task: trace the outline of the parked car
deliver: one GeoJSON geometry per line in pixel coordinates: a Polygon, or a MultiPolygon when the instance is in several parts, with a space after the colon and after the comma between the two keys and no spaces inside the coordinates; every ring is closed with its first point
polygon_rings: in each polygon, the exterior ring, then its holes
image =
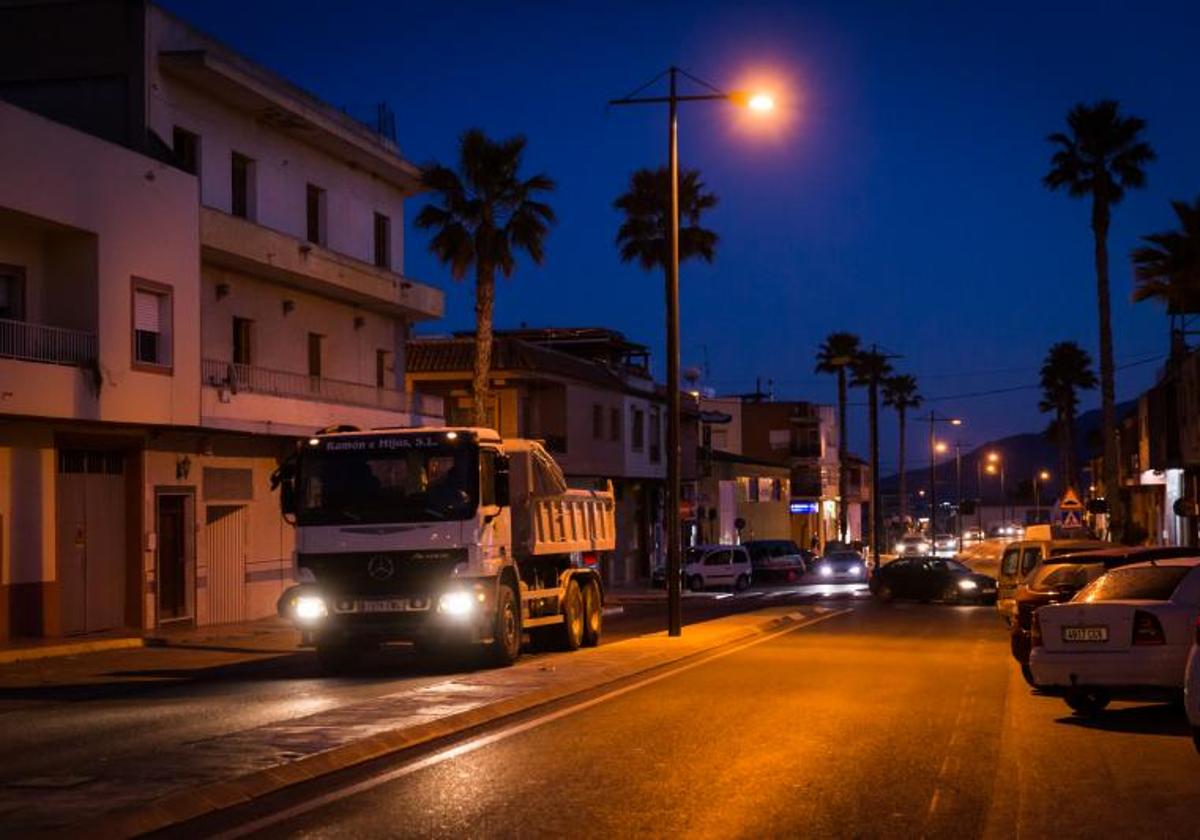
{"type": "Polygon", "coordinates": [[[749,552],[753,569],[754,579],[758,581],[776,580],[791,581],[799,579],[807,570],[813,553],[800,549],[792,540],[752,540],[741,544],[749,552]]]}
{"type": "Polygon", "coordinates": [[[856,551],[848,550],[840,550],[827,553],[815,562],[813,570],[821,582],[864,582],[867,577],[867,564],[862,554],[856,551]]]}
{"type": "Polygon", "coordinates": [[[1185,688],[1185,705],[1192,733],[1193,741],[1197,751],[1200,752],[1200,615],[1198,615],[1195,626],[1193,642],[1186,671],[1185,688]]]}
{"type": "Polygon", "coordinates": [[[1021,668],[1023,677],[1033,686],[1033,678],[1029,667],[1030,631],[1034,611],[1045,605],[1070,601],[1077,592],[1109,570],[1144,561],[1193,556],[1197,554],[1196,548],[1164,547],[1121,547],[1045,558],[1034,570],[1027,581],[1018,586],[1015,596],[1015,612],[1011,638],[1011,652],[1021,668]]]}
{"type": "Polygon", "coordinates": [[[1096,715],[1114,698],[1175,698],[1182,693],[1190,651],[1193,646],[1197,613],[1200,609],[1200,558],[1181,558],[1138,563],[1111,570],[1082,589],[1071,602],[1045,606],[1035,611],[1031,628],[1031,672],[1040,689],[1061,692],[1068,706],[1080,715],[1096,715]]]}
{"type": "Polygon", "coordinates": [[[932,548],[930,541],[924,535],[918,534],[909,534],[902,537],[897,542],[894,547],[895,554],[902,556],[924,556],[929,554],[932,548]]]}
{"type": "Polygon", "coordinates": [[[963,535],[963,540],[964,544],[977,543],[986,539],[986,535],[982,527],[972,526],[964,528],[963,535]]]}
{"type": "Polygon", "coordinates": [[[1044,536],[1011,542],[1005,547],[1001,556],[1000,571],[998,578],[998,590],[997,609],[1007,625],[1011,627],[1015,617],[1015,596],[1018,585],[1029,577],[1037,565],[1047,558],[1112,547],[1110,543],[1089,539],[1055,539],[1051,537],[1051,529],[1042,525],[1039,530],[1044,531],[1044,536]]]}
{"type": "Polygon", "coordinates": [[[689,548],[683,559],[683,577],[691,591],[700,591],[713,586],[728,586],[737,591],[743,591],[750,586],[752,578],[752,565],[749,553],[743,545],[709,545],[689,548]]]}
{"type": "Polygon", "coordinates": [[[937,600],[954,603],[972,602],[992,604],[996,596],[997,588],[995,579],[971,571],[968,567],[952,559],[933,557],[903,557],[885,564],[871,579],[869,587],[876,599],[884,603],[900,598],[928,601],[937,600]]]}

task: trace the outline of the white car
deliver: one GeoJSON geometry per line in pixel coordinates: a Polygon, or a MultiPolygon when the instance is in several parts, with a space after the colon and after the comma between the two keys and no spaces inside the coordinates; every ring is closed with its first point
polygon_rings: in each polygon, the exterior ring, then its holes
{"type": "Polygon", "coordinates": [[[1041,688],[1061,692],[1068,705],[1080,715],[1098,714],[1115,697],[1165,696],[1176,697],[1182,688],[1200,606],[1200,558],[1148,561],[1111,570],[1084,588],[1068,603],[1044,606],[1033,613],[1030,665],[1035,683],[1041,688]]]}
{"type": "Polygon", "coordinates": [[[1195,637],[1190,654],[1186,674],[1185,690],[1186,710],[1191,727],[1193,740],[1198,752],[1200,752],[1200,615],[1198,615],[1195,626],[1195,637]]]}
{"type": "Polygon", "coordinates": [[[687,552],[684,561],[683,578],[690,590],[699,591],[714,586],[729,586],[739,592],[749,588],[752,577],[752,566],[750,556],[746,549],[739,545],[708,545],[691,547],[687,552]]]}
{"type": "Polygon", "coordinates": [[[828,552],[816,561],[813,567],[813,572],[820,582],[852,582],[865,583],[867,579],[867,564],[863,555],[856,551],[844,550],[828,552]]]}
{"type": "Polygon", "coordinates": [[[917,534],[910,534],[902,537],[894,546],[894,553],[900,556],[926,556],[930,554],[932,550],[932,545],[925,536],[917,534]]]}

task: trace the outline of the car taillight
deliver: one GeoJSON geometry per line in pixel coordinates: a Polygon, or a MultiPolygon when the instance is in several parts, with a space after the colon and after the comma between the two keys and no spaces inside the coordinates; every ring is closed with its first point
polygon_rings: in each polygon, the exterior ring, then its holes
{"type": "Polygon", "coordinates": [[[1132,645],[1160,645],[1165,644],[1165,636],[1161,624],[1156,616],[1148,612],[1138,610],[1134,612],[1132,645]]]}
{"type": "Polygon", "coordinates": [[[1036,647],[1042,646],[1043,641],[1040,623],[1040,618],[1037,612],[1033,612],[1030,628],[1030,636],[1031,646],[1036,647]]]}

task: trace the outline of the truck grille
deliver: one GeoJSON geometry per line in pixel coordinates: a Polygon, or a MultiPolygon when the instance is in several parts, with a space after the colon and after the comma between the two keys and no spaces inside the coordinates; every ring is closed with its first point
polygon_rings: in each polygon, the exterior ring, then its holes
{"type": "Polygon", "coordinates": [[[355,552],[320,554],[301,553],[298,557],[298,567],[310,570],[322,591],[329,596],[381,597],[385,596],[434,597],[452,574],[456,564],[467,561],[467,550],[461,549],[355,552]]]}

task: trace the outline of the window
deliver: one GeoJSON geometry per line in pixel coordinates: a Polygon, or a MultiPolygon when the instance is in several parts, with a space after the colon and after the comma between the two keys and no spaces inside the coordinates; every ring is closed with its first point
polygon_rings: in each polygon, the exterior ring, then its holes
{"type": "Polygon", "coordinates": [[[656,463],[661,460],[661,414],[659,409],[656,407],[652,409],[650,417],[649,446],[649,458],[651,462],[656,463]]]}
{"type": "Polygon", "coordinates": [[[643,450],[645,433],[644,426],[644,411],[639,408],[632,408],[632,414],[631,445],[633,450],[639,452],[643,450]]]}
{"type": "Polygon", "coordinates": [[[1020,574],[1023,576],[1027,575],[1042,559],[1042,553],[1040,548],[1026,548],[1023,553],[1020,574]]]}
{"type": "Polygon", "coordinates": [[[132,288],[133,358],[133,368],[138,369],[160,371],[169,370],[172,360],[171,332],[172,322],[172,299],[170,287],[135,277],[132,288]]]}
{"type": "Polygon", "coordinates": [[[243,318],[233,317],[233,363],[240,365],[253,365],[253,350],[252,345],[253,321],[243,318]]]}
{"type": "Polygon", "coordinates": [[[1011,576],[1016,574],[1021,552],[1019,548],[1006,550],[1003,556],[1001,566],[1002,575],[1011,576]]]}
{"type": "Polygon", "coordinates": [[[318,378],[322,376],[323,346],[323,342],[324,336],[314,333],[308,333],[308,372],[310,377],[318,378]]]}
{"type": "Polygon", "coordinates": [[[480,485],[480,506],[491,506],[496,504],[495,486],[496,482],[496,451],[482,447],[479,451],[480,485]]]}
{"type": "Polygon", "coordinates": [[[379,348],[376,352],[375,380],[377,388],[384,388],[388,387],[388,374],[392,367],[391,363],[390,352],[379,348]]]}
{"type": "Polygon", "coordinates": [[[374,264],[379,268],[391,269],[390,228],[390,217],[379,213],[374,213],[374,264]]]}
{"type": "Polygon", "coordinates": [[[1080,592],[1074,600],[1087,603],[1114,600],[1136,600],[1165,601],[1171,599],[1176,589],[1194,567],[1181,565],[1166,566],[1145,566],[1118,568],[1097,579],[1080,592]]]}
{"type": "Polygon", "coordinates": [[[704,557],[703,565],[708,566],[717,566],[730,565],[732,558],[732,552],[727,550],[712,551],[704,557]]]}
{"type": "Polygon", "coordinates": [[[237,152],[233,152],[231,170],[231,215],[246,219],[253,219],[255,210],[254,203],[254,160],[237,152]]]}
{"type": "Polygon", "coordinates": [[[321,245],[325,244],[326,238],[325,209],[326,205],[326,194],[325,190],[312,184],[306,184],[306,237],[309,242],[321,245]]]}
{"type": "Polygon", "coordinates": [[[19,266],[0,264],[0,319],[23,321],[25,317],[25,269],[19,266]]]}
{"type": "Polygon", "coordinates": [[[594,404],[592,414],[592,433],[594,439],[599,440],[603,438],[603,408],[598,404],[594,404]]]}
{"type": "Polygon", "coordinates": [[[173,130],[173,150],[176,166],[183,171],[193,175],[199,175],[199,136],[177,126],[173,130]]]}
{"type": "Polygon", "coordinates": [[[615,442],[620,441],[621,437],[621,413],[619,409],[613,408],[610,413],[610,439],[615,442]]]}

